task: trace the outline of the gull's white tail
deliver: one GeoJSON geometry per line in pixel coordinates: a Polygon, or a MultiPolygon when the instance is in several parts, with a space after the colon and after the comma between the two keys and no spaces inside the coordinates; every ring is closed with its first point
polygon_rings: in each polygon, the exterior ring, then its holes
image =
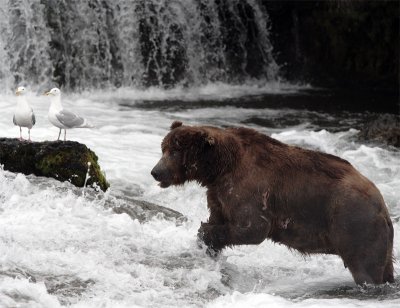
{"type": "Polygon", "coordinates": [[[78,127],[80,128],[95,128],[95,126],[86,119],[84,117],[83,121],[84,120],[83,124],[78,127]]]}

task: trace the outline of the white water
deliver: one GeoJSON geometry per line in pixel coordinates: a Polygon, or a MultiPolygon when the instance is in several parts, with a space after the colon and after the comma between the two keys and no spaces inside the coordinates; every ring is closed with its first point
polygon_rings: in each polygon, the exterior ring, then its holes
{"type": "MultiPolygon", "coordinates": [[[[355,286],[352,277],[338,257],[325,255],[305,257],[284,247],[267,241],[257,246],[243,246],[225,250],[218,261],[211,260],[196,245],[196,235],[200,222],[207,219],[205,190],[193,183],[177,188],[160,189],[149,173],[160,157],[160,144],[172,121],[176,119],[192,124],[237,125],[255,116],[272,120],[293,117],[308,119],[302,125],[280,128],[252,126],[282,141],[328,152],[347,159],[364,174],[376,183],[383,194],[394,220],[395,236],[395,258],[400,259],[400,158],[399,151],[365,145],[354,141],[355,129],[348,129],[334,133],[321,129],[312,119],[320,114],[304,111],[245,108],[232,105],[191,108],[192,99],[226,101],[226,85],[211,86],[187,92],[183,90],[159,91],[161,90],[102,92],[75,94],[64,97],[64,105],[87,117],[96,125],[96,129],[79,129],[68,131],[67,138],[84,143],[95,151],[111,185],[111,191],[94,199],[82,197],[82,191],[66,183],[17,174],[0,170],[0,307],[58,307],[68,304],[72,307],[324,307],[398,307],[400,303],[399,275],[395,285],[364,290],[355,286]],[[115,198],[126,194],[177,210],[187,216],[188,221],[180,224],[157,217],[142,224],[125,214],[116,214],[105,208],[105,201],[118,202],[115,198]],[[174,108],[174,100],[186,100],[184,107],[174,108]],[[151,108],[151,99],[160,102],[164,108],[151,108]]],[[[55,140],[59,131],[47,121],[47,97],[31,95],[30,100],[37,117],[37,124],[32,131],[33,141],[55,140]]],[[[18,137],[19,131],[12,123],[15,96],[1,95],[0,137],[18,137]]],[[[296,89],[268,85],[258,92],[292,92],[296,89]]],[[[243,87],[242,94],[255,90],[243,87]]],[[[395,262],[395,271],[400,272],[400,264],[395,262]]]]}

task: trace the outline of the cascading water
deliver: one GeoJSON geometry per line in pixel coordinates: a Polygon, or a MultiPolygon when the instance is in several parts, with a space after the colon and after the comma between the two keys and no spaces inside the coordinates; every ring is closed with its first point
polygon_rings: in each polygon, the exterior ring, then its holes
{"type": "Polygon", "coordinates": [[[21,83],[28,82],[31,84],[39,85],[45,82],[52,75],[52,64],[47,51],[47,43],[50,39],[50,34],[46,27],[44,18],[42,13],[43,5],[37,0],[32,1],[24,0],[2,0],[1,3],[0,15],[1,19],[0,24],[0,83],[3,87],[9,87],[21,83]]]}
{"type": "Polygon", "coordinates": [[[272,56],[272,46],[268,37],[268,15],[259,0],[118,0],[32,0],[1,0],[0,15],[0,81],[4,88],[9,88],[21,83],[26,83],[39,88],[55,84],[65,88],[78,90],[93,88],[129,86],[140,87],[154,86],[169,87],[179,85],[198,85],[218,81],[230,83],[242,83],[249,79],[267,81],[276,79],[278,68],[272,56]]]}

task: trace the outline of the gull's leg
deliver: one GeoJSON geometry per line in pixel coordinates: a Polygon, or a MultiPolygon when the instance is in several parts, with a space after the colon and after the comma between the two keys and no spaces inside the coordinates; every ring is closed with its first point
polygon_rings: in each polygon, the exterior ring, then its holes
{"type": "Polygon", "coordinates": [[[60,128],[58,137],[57,141],[61,140],[60,139],[61,133],[61,128],[60,128]]]}
{"type": "Polygon", "coordinates": [[[66,129],[64,129],[64,141],[66,141],[66,129]]]}
{"type": "Polygon", "coordinates": [[[29,137],[28,141],[31,142],[30,129],[28,127],[28,131],[29,137]]]}
{"type": "Polygon", "coordinates": [[[19,140],[21,141],[25,140],[22,138],[22,128],[20,125],[19,129],[20,127],[20,136],[19,140]]]}

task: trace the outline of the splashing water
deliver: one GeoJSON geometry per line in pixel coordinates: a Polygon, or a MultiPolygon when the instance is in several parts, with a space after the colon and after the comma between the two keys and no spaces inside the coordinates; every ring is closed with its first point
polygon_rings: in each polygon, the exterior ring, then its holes
{"type": "MultiPolygon", "coordinates": [[[[175,188],[161,189],[149,174],[161,155],[160,144],[173,120],[180,120],[187,124],[201,124],[227,126],[247,125],[288,143],[324,151],[345,158],[374,182],[381,191],[388,206],[395,230],[394,257],[399,260],[400,204],[400,155],[397,149],[362,144],[356,140],[357,128],[363,124],[364,115],[349,113],[325,114],[318,112],[285,108],[271,109],[245,98],[238,100],[225,97],[227,86],[207,86],[198,90],[198,100],[195,93],[188,95],[185,91],[152,89],[141,92],[136,90],[65,95],[65,106],[72,105],[96,124],[96,129],[70,131],[70,139],[84,143],[95,151],[111,185],[111,189],[105,194],[86,190],[83,198],[82,190],[54,180],[0,171],[0,307],[7,307],[119,307],[257,307],[264,306],[287,307],[328,306],[335,307],[394,307],[400,305],[399,263],[395,263],[396,284],[363,288],[355,286],[350,273],[336,255],[314,255],[305,257],[267,240],[257,246],[243,246],[225,250],[218,260],[209,259],[204,251],[197,248],[196,235],[200,222],[208,219],[205,190],[194,183],[175,188]],[[188,220],[179,222],[158,215],[140,222],[124,213],[118,214],[112,211],[109,206],[129,202],[130,198],[136,198],[168,207],[184,214],[188,220]]],[[[31,132],[35,141],[56,139],[58,131],[46,119],[47,105],[42,97],[32,95],[29,99],[37,115],[37,124],[31,132]]],[[[0,131],[3,136],[14,137],[18,135],[18,129],[12,125],[12,115],[15,104],[14,97],[1,94],[0,101],[3,113],[0,119],[0,131]]],[[[252,93],[253,87],[246,89],[244,85],[240,89],[245,93],[252,93]]],[[[287,91],[293,96],[294,88],[287,91]]]]}
{"type": "Polygon", "coordinates": [[[85,192],[87,184],[87,182],[90,178],[90,174],[89,174],[91,166],[91,162],[88,162],[87,164],[88,166],[87,173],[86,173],[83,187],[82,192],[82,196],[85,197],[85,192]]]}

